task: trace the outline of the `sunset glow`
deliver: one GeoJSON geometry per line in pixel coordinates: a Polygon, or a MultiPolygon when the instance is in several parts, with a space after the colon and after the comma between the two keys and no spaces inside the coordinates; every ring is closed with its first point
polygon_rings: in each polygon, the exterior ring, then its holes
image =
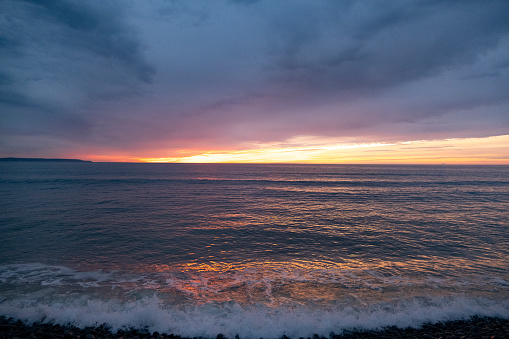
{"type": "Polygon", "coordinates": [[[209,151],[186,157],[136,158],[135,161],[147,162],[212,163],[340,163],[396,163],[419,164],[509,164],[509,135],[484,138],[472,138],[424,141],[412,141],[387,144],[383,143],[361,144],[344,144],[324,143],[304,144],[298,147],[278,147],[274,145],[262,145],[258,148],[231,152],[209,151]]]}

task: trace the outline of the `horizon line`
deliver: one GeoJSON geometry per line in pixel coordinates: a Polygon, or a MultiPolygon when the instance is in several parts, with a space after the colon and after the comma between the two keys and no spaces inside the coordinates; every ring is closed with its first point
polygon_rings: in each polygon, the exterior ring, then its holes
{"type": "Polygon", "coordinates": [[[415,163],[407,162],[389,163],[385,162],[359,163],[352,163],[348,162],[340,163],[322,163],[300,162],[174,162],[159,162],[137,161],[97,161],[73,158],[67,158],[21,157],[0,157],[0,162],[74,162],[95,163],[99,164],[104,163],[133,164],[171,164],[194,165],[228,164],[233,165],[311,165],[346,165],[357,166],[361,165],[374,166],[384,165],[391,166],[399,166],[403,165],[408,166],[509,166],[509,164],[500,163],[502,164],[463,163],[449,163],[445,162],[437,163],[415,163]]]}

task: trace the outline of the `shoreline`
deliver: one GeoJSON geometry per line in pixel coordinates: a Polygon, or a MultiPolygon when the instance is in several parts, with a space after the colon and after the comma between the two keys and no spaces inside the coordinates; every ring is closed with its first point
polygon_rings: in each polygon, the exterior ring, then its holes
{"type": "MultiPolygon", "coordinates": [[[[475,316],[466,320],[456,320],[425,324],[419,328],[398,328],[394,326],[376,330],[362,330],[356,329],[343,331],[340,335],[331,333],[328,337],[314,335],[312,339],[344,339],[367,338],[493,338],[509,338],[509,319],[490,317],[481,317],[475,316]]],[[[178,339],[193,339],[174,334],[152,332],[142,329],[135,329],[112,331],[105,325],[94,327],[77,328],[71,325],[66,325],[39,323],[26,324],[20,320],[0,316],[0,338],[4,339],[25,338],[71,338],[79,339],[120,338],[126,339],[131,338],[178,339]]],[[[215,339],[233,339],[218,333],[215,339]]],[[[290,338],[283,335],[279,339],[310,339],[312,338],[290,338]]],[[[194,339],[214,339],[205,337],[195,337],[194,339]]],[[[239,339],[239,335],[234,338],[239,339]]]]}

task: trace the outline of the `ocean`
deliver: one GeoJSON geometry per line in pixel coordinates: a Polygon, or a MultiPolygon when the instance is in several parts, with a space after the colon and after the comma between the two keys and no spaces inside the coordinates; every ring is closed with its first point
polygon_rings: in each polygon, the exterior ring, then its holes
{"type": "Polygon", "coordinates": [[[376,329],[386,326],[417,327],[425,323],[468,318],[475,315],[509,318],[509,166],[465,166],[193,164],[2,162],[0,166],[0,314],[29,322],[40,321],[81,327],[105,324],[113,329],[133,327],[191,337],[215,337],[219,332],[230,338],[276,338],[285,335],[294,338],[337,333],[351,329],[376,329]]]}

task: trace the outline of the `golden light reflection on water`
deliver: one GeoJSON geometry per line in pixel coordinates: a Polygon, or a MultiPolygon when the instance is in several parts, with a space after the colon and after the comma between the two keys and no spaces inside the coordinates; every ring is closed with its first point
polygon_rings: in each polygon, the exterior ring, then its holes
{"type": "MultiPolygon", "coordinates": [[[[332,304],[340,302],[359,303],[374,299],[404,298],[418,290],[420,294],[440,296],[445,293],[463,293],[465,288],[475,288],[481,294],[483,287],[483,277],[473,277],[471,281],[465,282],[452,276],[448,277],[438,276],[434,272],[457,268],[468,271],[472,263],[464,259],[447,259],[435,257],[423,259],[416,259],[398,262],[378,260],[367,262],[351,260],[342,263],[314,261],[276,262],[261,261],[245,263],[209,262],[195,263],[189,262],[178,265],[156,264],[139,267],[140,272],[155,273],[164,278],[157,284],[151,287],[159,293],[169,294],[178,299],[191,301],[196,304],[215,302],[223,303],[232,301],[241,304],[262,304],[272,307],[277,307],[286,304],[332,304]],[[476,285],[475,281],[480,281],[480,286],[476,285]]],[[[486,290],[485,294],[494,292],[486,290]]]]}
{"type": "MultiPolygon", "coordinates": [[[[422,275],[432,275],[436,271],[460,269],[473,271],[478,269],[478,263],[470,259],[460,258],[444,258],[436,256],[432,256],[424,258],[402,261],[394,261],[378,259],[373,259],[368,262],[354,259],[344,259],[340,262],[303,260],[297,260],[289,262],[264,261],[254,262],[220,262],[216,261],[202,262],[189,262],[175,265],[159,264],[145,265],[136,267],[135,271],[146,273],[158,272],[162,273],[183,272],[193,274],[215,274],[219,276],[235,273],[241,273],[259,276],[261,278],[305,278],[319,275],[340,276],[347,273],[356,272],[377,272],[409,273],[415,276],[422,275]]],[[[483,265],[503,269],[507,268],[500,265],[494,257],[492,260],[483,260],[483,265]]]]}

